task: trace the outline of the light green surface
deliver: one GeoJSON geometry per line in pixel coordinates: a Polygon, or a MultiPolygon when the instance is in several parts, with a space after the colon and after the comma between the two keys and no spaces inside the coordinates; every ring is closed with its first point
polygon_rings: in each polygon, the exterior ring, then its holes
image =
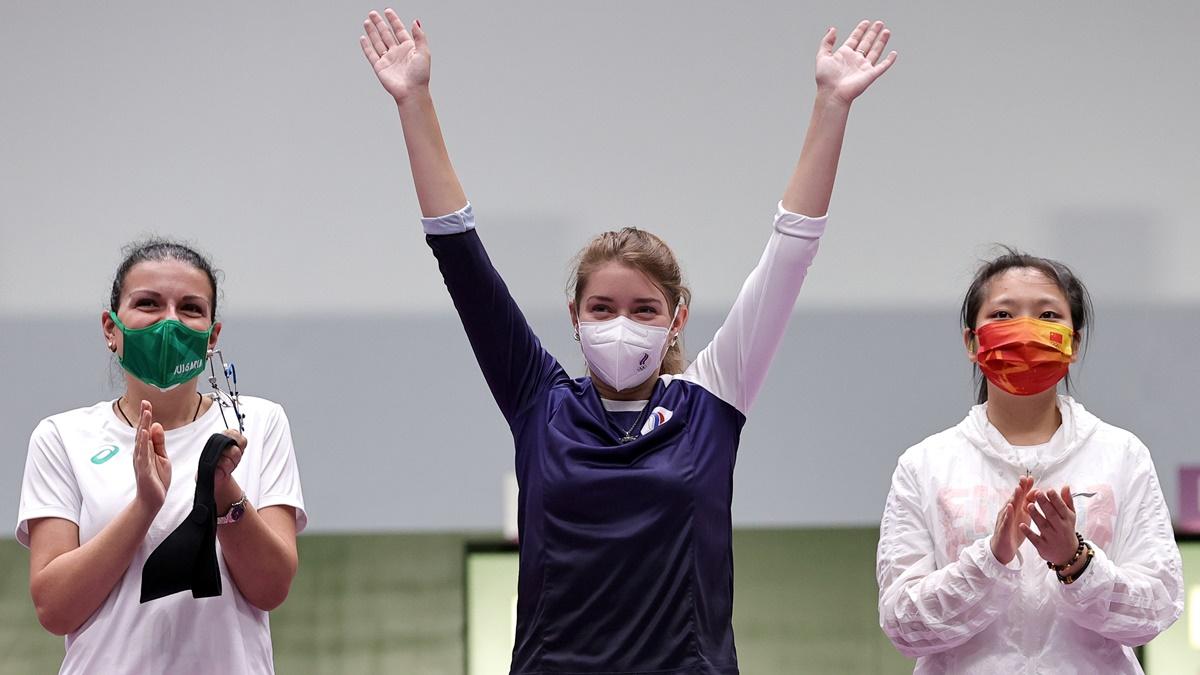
{"type": "Polygon", "coordinates": [[[1185,583],[1185,609],[1182,617],[1171,627],[1160,635],[1145,648],[1144,659],[1147,673],[1154,675],[1166,674],[1173,675],[1200,675],[1200,540],[1180,543],[1185,583]]]}
{"type": "Polygon", "coordinates": [[[473,553],[467,559],[466,575],[467,675],[506,675],[514,643],[516,587],[519,559],[516,552],[504,553],[473,553]]]}
{"type": "Polygon", "coordinates": [[[0,595],[0,673],[15,674],[56,673],[61,662],[64,645],[63,639],[45,632],[38,624],[28,590],[28,552],[13,539],[0,539],[0,595]]]}
{"type": "Polygon", "coordinates": [[[735,533],[735,587],[734,624],[741,670],[749,675],[761,673],[829,674],[912,673],[913,663],[896,652],[878,627],[877,590],[874,573],[878,529],[789,530],[754,530],[735,533]]]}
{"type": "MultiPolygon", "coordinates": [[[[463,560],[467,534],[389,534],[341,536],[305,535],[300,538],[301,568],[287,603],[271,615],[278,673],[333,673],[462,675],[465,666],[463,560]]],[[[895,652],[877,627],[874,557],[876,529],[740,530],[735,535],[735,628],[741,670],[749,675],[912,673],[912,664],[895,652]]],[[[0,673],[56,673],[63,649],[62,640],[45,633],[37,623],[27,590],[28,553],[12,540],[0,540],[0,564],[6,572],[0,580],[0,673]]]]}

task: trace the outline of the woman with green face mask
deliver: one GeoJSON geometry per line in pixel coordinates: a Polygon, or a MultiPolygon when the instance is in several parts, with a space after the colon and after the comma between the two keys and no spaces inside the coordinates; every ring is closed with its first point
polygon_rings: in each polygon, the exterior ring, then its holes
{"type": "Polygon", "coordinates": [[[40,622],[52,633],[66,636],[66,654],[60,673],[109,672],[267,673],[274,672],[267,613],[285,600],[297,567],[296,535],[307,522],[287,417],[277,403],[242,395],[238,405],[246,420],[244,433],[227,428],[220,402],[198,391],[199,376],[208,370],[208,358],[222,331],[215,318],[218,293],[215,273],[209,261],[187,246],[155,239],[130,248],[114,279],[109,309],[101,315],[104,343],[124,370],[125,390],[118,398],[45,418],[33,432],[26,464],[17,531],[18,540],[31,549],[30,588],[40,622]],[[223,433],[236,441],[221,452],[212,481],[217,519],[216,554],[220,561],[220,595],[201,598],[180,591],[142,603],[143,569],[152,552],[192,514],[200,455],[213,433],[223,433]]]}

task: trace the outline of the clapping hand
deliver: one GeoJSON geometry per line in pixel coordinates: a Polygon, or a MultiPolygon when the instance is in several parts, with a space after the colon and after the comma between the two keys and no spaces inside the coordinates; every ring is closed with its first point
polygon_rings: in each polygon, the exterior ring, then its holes
{"type": "Polygon", "coordinates": [[[171,480],[171,464],[165,450],[165,433],[161,423],[154,422],[152,403],[142,400],[138,425],[135,434],[135,442],[133,460],[136,484],[136,499],[155,513],[163,506],[171,480]]]}
{"type": "Polygon", "coordinates": [[[1022,533],[1033,543],[1039,554],[1046,561],[1055,565],[1065,565],[1071,562],[1079,546],[1079,541],[1076,534],[1076,514],[1069,486],[1065,486],[1059,491],[1049,490],[1045,491],[1037,490],[1033,491],[1032,498],[1026,508],[1032,523],[1038,527],[1036,533],[1028,523],[1021,524],[1022,533]]]}
{"type": "Polygon", "coordinates": [[[1028,508],[1032,506],[1031,501],[1037,491],[1032,490],[1033,477],[1025,476],[1020,478],[1018,486],[998,514],[994,533],[991,542],[992,553],[998,561],[1005,565],[1011,562],[1027,535],[1026,531],[1031,518],[1028,508]]]}

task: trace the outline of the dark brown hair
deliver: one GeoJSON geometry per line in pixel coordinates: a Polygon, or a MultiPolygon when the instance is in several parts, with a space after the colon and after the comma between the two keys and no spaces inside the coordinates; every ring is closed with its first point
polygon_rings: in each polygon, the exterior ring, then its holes
{"type": "Polygon", "coordinates": [[[219,273],[208,258],[191,247],[176,241],[155,237],[130,244],[123,248],[124,258],[118,268],[112,284],[110,303],[110,310],[116,311],[119,305],[125,279],[129,271],[137,264],[147,261],[177,260],[198,269],[208,277],[212,297],[211,318],[215,323],[217,312],[218,284],[219,273]]]}
{"type": "MultiPolygon", "coordinates": [[[[1030,255],[1008,246],[1001,246],[1002,254],[993,259],[984,261],[977,271],[962,303],[960,314],[960,323],[974,335],[979,311],[986,298],[989,283],[994,278],[1011,269],[1018,268],[1028,268],[1038,271],[1055,284],[1064,294],[1068,302],[1077,343],[1082,344],[1082,334],[1092,321],[1093,309],[1090,295],[1083,283],[1066,264],[1051,259],[1030,255]]],[[[977,403],[985,403],[988,397],[987,384],[976,366],[974,372],[978,385],[977,403]]],[[[1067,388],[1070,389],[1070,374],[1067,378],[1067,388]]]]}

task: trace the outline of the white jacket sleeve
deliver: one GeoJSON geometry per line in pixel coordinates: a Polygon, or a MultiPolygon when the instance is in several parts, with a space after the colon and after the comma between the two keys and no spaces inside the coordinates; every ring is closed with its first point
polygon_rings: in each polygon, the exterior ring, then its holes
{"type": "Polygon", "coordinates": [[[774,223],[774,231],[759,262],[747,278],[726,319],[714,336],[683,375],[682,379],[695,382],[746,415],[765,380],[771,362],[784,335],[790,315],[808,270],[816,254],[827,217],[814,218],[785,211],[780,203],[774,223]]]}
{"type": "Polygon", "coordinates": [[[1089,566],[1076,582],[1069,585],[1058,583],[1051,574],[1047,576],[1058,589],[1053,594],[1061,611],[1077,624],[1127,646],[1137,646],[1147,643],[1179,618],[1183,609],[1183,586],[1181,558],[1172,533],[1170,518],[1148,449],[1136,440],[1128,451],[1137,459],[1131,478],[1127,504],[1120,511],[1117,534],[1108,553],[1089,542],[1096,554],[1089,566]]]}
{"type": "Polygon", "coordinates": [[[894,474],[883,517],[877,555],[880,625],[890,640],[903,655],[913,658],[936,653],[957,647],[985,629],[1003,612],[1019,584],[1019,562],[1015,559],[1011,567],[998,562],[990,550],[990,536],[977,540],[963,549],[956,560],[939,569],[935,559],[934,542],[923,514],[921,494],[911,466],[902,458],[894,474]]]}

